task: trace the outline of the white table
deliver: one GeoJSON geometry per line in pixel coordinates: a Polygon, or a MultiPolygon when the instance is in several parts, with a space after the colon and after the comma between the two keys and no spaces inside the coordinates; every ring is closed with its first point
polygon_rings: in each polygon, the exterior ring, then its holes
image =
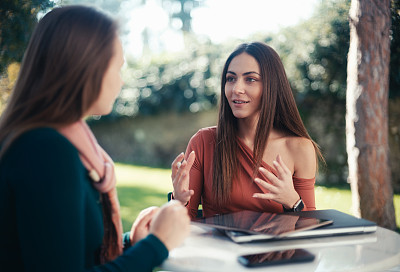
{"type": "Polygon", "coordinates": [[[308,271],[384,271],[400,265],[400,235],[395,232],[379,227],[376,232],[371,234],[353,235],[293,240],[239,244],[234,243],[226,237],[209,228],[191,225],[191,233],[182,246],[170,252],[170,257],[162,264],[161,269],[167,271],[226,271],[230,272],[241,271],[294,271],[299,272],[308,271]],[[238,263],[237,258],[240,255],[293,248],[304,248],[315,254],[316,258],[313,262],[298,264],[292,264],[249,269],[238,263]]]}

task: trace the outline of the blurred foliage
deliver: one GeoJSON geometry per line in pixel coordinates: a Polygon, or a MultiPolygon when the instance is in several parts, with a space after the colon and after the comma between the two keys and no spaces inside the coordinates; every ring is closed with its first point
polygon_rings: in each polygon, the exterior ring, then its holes
{"type": "Polygon", "coordinates": [[[7,67],[7,75],[8,83],[7,87],[8,89],[12,89],[15,83],[18,76],[18,75],[20,68],[20,63],[16,62],[12,63],[7,67]]]}
{"type": "Polygon", "coordinates": [[[389,95],[392,99],[400,97],[400,0],[392,0],[391,11],[392,18],[391,37],[391,47],[390,72],[390,76],[389,87],[390,91],[389,95]]]}
{"type": "Polygon", "coordinates": [[[23,55],[33,29],[37,22],[38,14],[48,9],[54,5],[50,0],[2,0],[0,3],[0,67],[0,73],[3,73],[8,65],[13,62],[21,62],[23,55]]]}
{"type": "Polygon", "coordinates": [[[141,63],[137,62],[133,63],[127,59],[128,67],[123,71],[123,75],[125,86],[115,104],[113,113],[110,117],[120,116],[151,115],[159,114],[167,112],[176,112],[180,113],[185,111],[196,112],[213,108],[217,103],[217,99],[220,82],[220,76],[224,59],[221,57],[225,55],[224,47],[214,45],[207,41],[201,42],[193,42],[190,50],[176,54],[170,54],[163,55],[149,59],[144,58],[141,63]]]}
{"type": "Polygon", "coordinates": [[[173,25],[180,25],[180,29],[185,33],[191,33],[192,31],[191,20],[192,22],[191,11],[194,9],[201,6],[203,4],[203,0],[162,0],[162,5],[165,10],[168,10],[172,26],[173,25]],[[178,20],[178,22],[174,23],[175,20],[178,20]]]}
{"type": "Polygon", "coordinates": [[[10,64],[7,68],[7,73],[4,73],[0,78],[0,115],[4,108],[13,88],[16,80],[17,79],[20,67],[20,64],[16,62],[10,64]]]}
{"type": "MultiPolygon", "coordinates": [[[[72,5],[86,5],[95,7],[99,8],[104,12],[106,12],[110,14],[110,15],[114,15],[118,13],[120,9],[121,2],[125,1],[123,0],[55,0],[57,6],[72,5]]],[[[131,0],[135,2],[137,2],[142,0],[131,0]]]]}

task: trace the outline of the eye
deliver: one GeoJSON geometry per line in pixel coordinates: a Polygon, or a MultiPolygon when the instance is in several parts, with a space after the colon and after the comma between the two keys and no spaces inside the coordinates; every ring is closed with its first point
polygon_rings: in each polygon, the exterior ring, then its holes
{"type": "Polygon", "coordinates": [[[236,79],[232,76],[227,76],[226,78],[226,82],[232,82],[236,79]]]}
{"type": "Polygon", "coordinates": [[[253,82],[255,82],[259,80],[257,78],[249,77],[245,80],[252,83],[253,82]]]}

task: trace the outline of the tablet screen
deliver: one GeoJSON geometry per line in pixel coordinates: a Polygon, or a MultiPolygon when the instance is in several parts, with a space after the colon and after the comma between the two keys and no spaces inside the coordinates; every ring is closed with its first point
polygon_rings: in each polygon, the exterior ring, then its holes
{"type": "Polygon", "coordinates": [[[283,237],[297,231],[311,229],[330,224],[333,222],[328,220],[281,213],[263,213],[252,211],[241,211],[233,213],[220,215],[204,218],[197,218],[191,221],[195,224],[201,224],[213,227],[219,229],[238,231],[257,234],[261,234],[273,237],[283,237]]]}

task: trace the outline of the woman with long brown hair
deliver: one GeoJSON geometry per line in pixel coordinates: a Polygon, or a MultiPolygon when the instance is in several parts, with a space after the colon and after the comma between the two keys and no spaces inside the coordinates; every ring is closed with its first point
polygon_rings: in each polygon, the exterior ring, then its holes
{"type": "Polygon", "coordinates": [[[92,115],[104,115],[109,113],[122,85],[120,71],[124,61],[122,45],[118,37],[117,26],[113,20],[92,8],[80,6],[54,8],[40,20],[32,36],[24,56],[19,76],[7,107],[0,118],[0,215],[2,222],[0,226],[0,267],[4,271],[150,271],[168,257],[168,251],[180,244],[189,232],[189,217],[183,205],[177,201],[159,208],[153,207],[141,212],[129,232],[123,233],[115,184],[114,166],[112,160],[99,145],[83,118],[92,115]]]}
{"type": "Polygon", "coordinates": [[[192,137],[188,145],[185,158],[182,154],[172,163],[173,197],[187,205],[192,218],[196,216],[198,207],[201,202],[204,216],[247,210],[274,212],[310,210],[315,209],[314,188],[318,157],[323,160],[319,148],[310,137],[301,119],[282,63],[277,53],[265,43],[255,42],[240,45],[228,58],[223,69],[218,123],[216,127],[203,128],[192,137]],[[181,179],[187,168],[191,168],[189,178],[181,179]]]}

